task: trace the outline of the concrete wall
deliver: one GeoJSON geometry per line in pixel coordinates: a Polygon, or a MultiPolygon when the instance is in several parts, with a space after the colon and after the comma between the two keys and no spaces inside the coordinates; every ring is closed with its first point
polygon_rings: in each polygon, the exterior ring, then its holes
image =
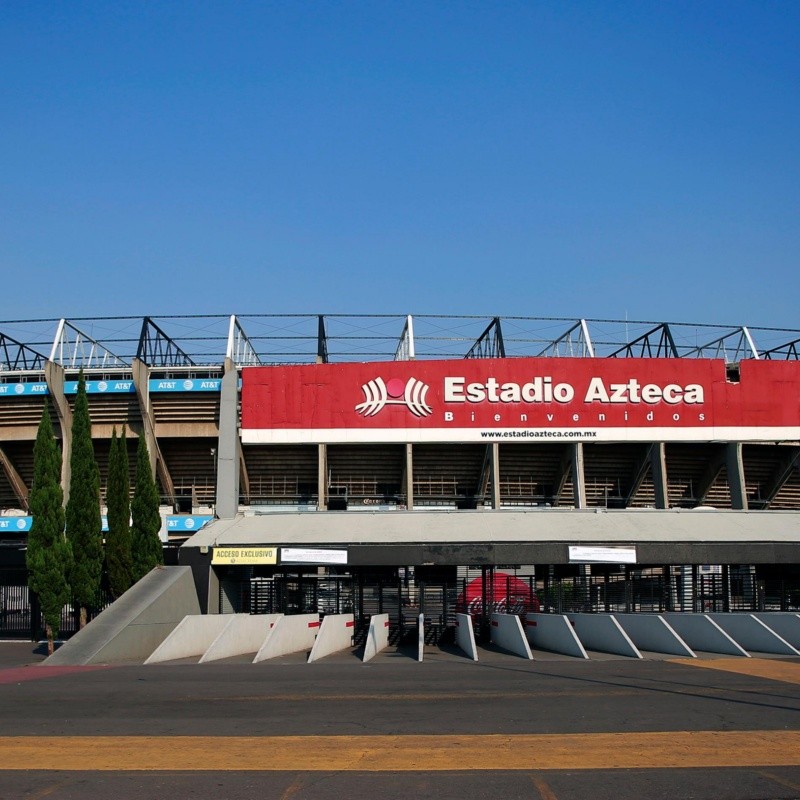
{"type": "Polygon", "coordinates": [[[374,615],[371,617],[363,658],[363,663],[369,661],[382,650],[388,647],[389,639],[389,613],[374,615]]]}
{"type": "Polygon", "coordinates": [[[424,614],[420,614],[418,617],[418,638],[417,649],[418,661],[422,663],[424,656],[425,633],[424,626],[424,614]]]}
{"type": "Polygon", "coordinates": [[[186,615],[201,613],[191,569],[185,566],[155,568],[42,663],[48,665],[77,665],[107,663],[142,663],[164,640],[186,615]]]}
{"type": "Polygon", "coordinates": [[[666,620],[688,645],[694,649],[707,652],[737,656],[750,657],[748,653],[715,622],[704,614],[671,612],[663,614],[666,620]]]}
{"type": "Polygon", "coordinates": [[[640,613],[617,613],[613,615],[639,650],[645,650],[694,658],[696,655],[688,645],[662,617],[656,614],[640,613]]]}
{"type": "Polygon", "coordinates": [[[229,617],[229,622],[219,635],[212,643],[200,659],[199,663],[205,663],[235,656],[257,653],[265,641],[272,627],[283,616],[279,614],[252,615],[248,614],[237,614],[229,617]]]}
{"type": "Polygon", "coordinates": [[[609,614],[572,613],[566,616],[585,649],[637,658],[642,658],[642,655],[614,617],[609,614]]]}
{"type": "Polygon", "coordinates": [[[173,660],[194,657],[200,658],[211,644],[228,624],[232,617],[228,615],[187,615],[169,635],[143,663],[147,664],[160,663],[173,660]]]}
{"type": "Polygon", "coordinates": [[[468,657],[475,661],[478,661],[478,656],[471,616],[468,614],[456,614],[456,644],[468,657]]]}
{"type": "Polygon", "coordinates": [[[311,649],[313,645],[320,628],[319,614],[303,614],[301,615],[282,616],[269,631],[263,644],[254,658],[254,663],[292,653],[311,649]]]}
{"type": "Polygon", "coordinates": [[[530,613],[526,615],[525,629],[528,642],[535,648],[573,656],[584,659],[589,657],[566,616],[554,614],[530,613]]]}
{"type": "Polygon", "coordinates": [[[323,618],[319,633],[315,641],[308,659],[308,664],[334,653],[351,648],[353,643],[354,623],[354,614],[339,614],[337,615],[328,615],[323,618]]]}
{"type": "Polygon", "coordinates": [[[753,615],[744,613],[714,613],[707,615],[712,619],[739,644],[745,649],[751,651],[785,655],[800,655],[800,652],[753,615]]]}
{"type": "Polygon", "coordinates": [[[526,638],[520,618],[516,615],[493,613],[491,617],[491,642],[501,648],[529,660],[533,658],[530,647],[526,638]]]}
{"type": "Polygon", "coordinates": [[[800,648],[800,614],[788,612],[761,612],[753,615],[758,619],[765,624],[773,631],[795,648],[800,648]]]}

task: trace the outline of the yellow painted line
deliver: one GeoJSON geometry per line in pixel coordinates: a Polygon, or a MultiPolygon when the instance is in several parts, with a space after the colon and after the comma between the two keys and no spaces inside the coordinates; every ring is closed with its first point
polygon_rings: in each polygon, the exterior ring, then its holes
{"type": "Polygon", "coordinates": [[[0,737],[0,770],[129,771],[386,771],[559,770],[800,766],[800,731],[698,731],[582,734],[464,735],[293,736],[235,737],[177,736],[0,737]]]}
{"type": "Polygon", "coordinates": [[[752,676],[791,683],[800,684],[800,661],[794,661],[790,662],[772,659],[723,658],[725,659],[687,659],[671,660],[673,663],[752,676]]]}

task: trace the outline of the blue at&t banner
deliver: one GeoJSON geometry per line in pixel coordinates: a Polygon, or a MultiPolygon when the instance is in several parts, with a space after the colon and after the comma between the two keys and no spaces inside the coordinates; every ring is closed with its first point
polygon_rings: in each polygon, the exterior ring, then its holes
{"type": "Polygon", "coordinates": [[[26,383],[0,383],[0,395],[13,396],[48,395],[49,391],[46,382],[28,382],[26,383]]]}
{"type": "Polygon", "coordinates": [[[25,532],[30,531],[32,523],[32,516],[19,516],[17,517],[0,517],[0,533],[5,532],[25,532]]]}
{"type": "Polygon", "coordinates": [[[149,390],[151,393],[156,392],[220,392],[221,386],[221,379],[217,378],[194,378],[190,379],[149,379],[149,390]]]}
{"type": "MultiPolygon", "coordinates": [[[[87,394],[103,394],[126,393],[134,393],[135,389],[134,384],[132,379],[123,379],[121,380],[94,380],[86,381],[86,388],[87,394]]],[[[64,395],[73,395],[77,393],[78,381],[65,381],[64,386],[64,395]]]]}
{"type": "Polygon", "coordinates": [[[193,532],[198,530],[215,518],[209,515],[168,515],[166,519],[167,523],[167,533],[180,532],[193,532]]]}

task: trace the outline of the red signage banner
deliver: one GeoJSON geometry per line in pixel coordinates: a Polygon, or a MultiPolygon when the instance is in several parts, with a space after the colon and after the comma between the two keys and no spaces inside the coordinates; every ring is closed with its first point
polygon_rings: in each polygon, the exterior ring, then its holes
{"type": "Polygon", "coordinates": [[[797,440],[800,436],[800,361],[742,361],[737,380],[730,380],[724,361],[703,359],[644,359],[514,358],[354,363],[244,368],[242,372],[242,440],[246,443],[545,441],[549,440],[622,441],[797,440]]]}

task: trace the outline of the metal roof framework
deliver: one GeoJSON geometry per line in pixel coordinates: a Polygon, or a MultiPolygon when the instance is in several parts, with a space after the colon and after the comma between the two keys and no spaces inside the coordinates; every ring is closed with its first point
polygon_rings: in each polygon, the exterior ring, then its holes
{"type": "Polygon", "coordinates": [[[44,353],[67,369],[129,369],[134,357],[155,368],[219,367],[227,356],[239,366],[460,358],[571,357],[718,358],[732,364],[745,359],[800,359],[800,329],[686,323],[544,317],[500,317],[441,315],[250,314],[240,315],[202,315],[15,320],[0,323],[0,373],[43,369],[44,353]]]}

